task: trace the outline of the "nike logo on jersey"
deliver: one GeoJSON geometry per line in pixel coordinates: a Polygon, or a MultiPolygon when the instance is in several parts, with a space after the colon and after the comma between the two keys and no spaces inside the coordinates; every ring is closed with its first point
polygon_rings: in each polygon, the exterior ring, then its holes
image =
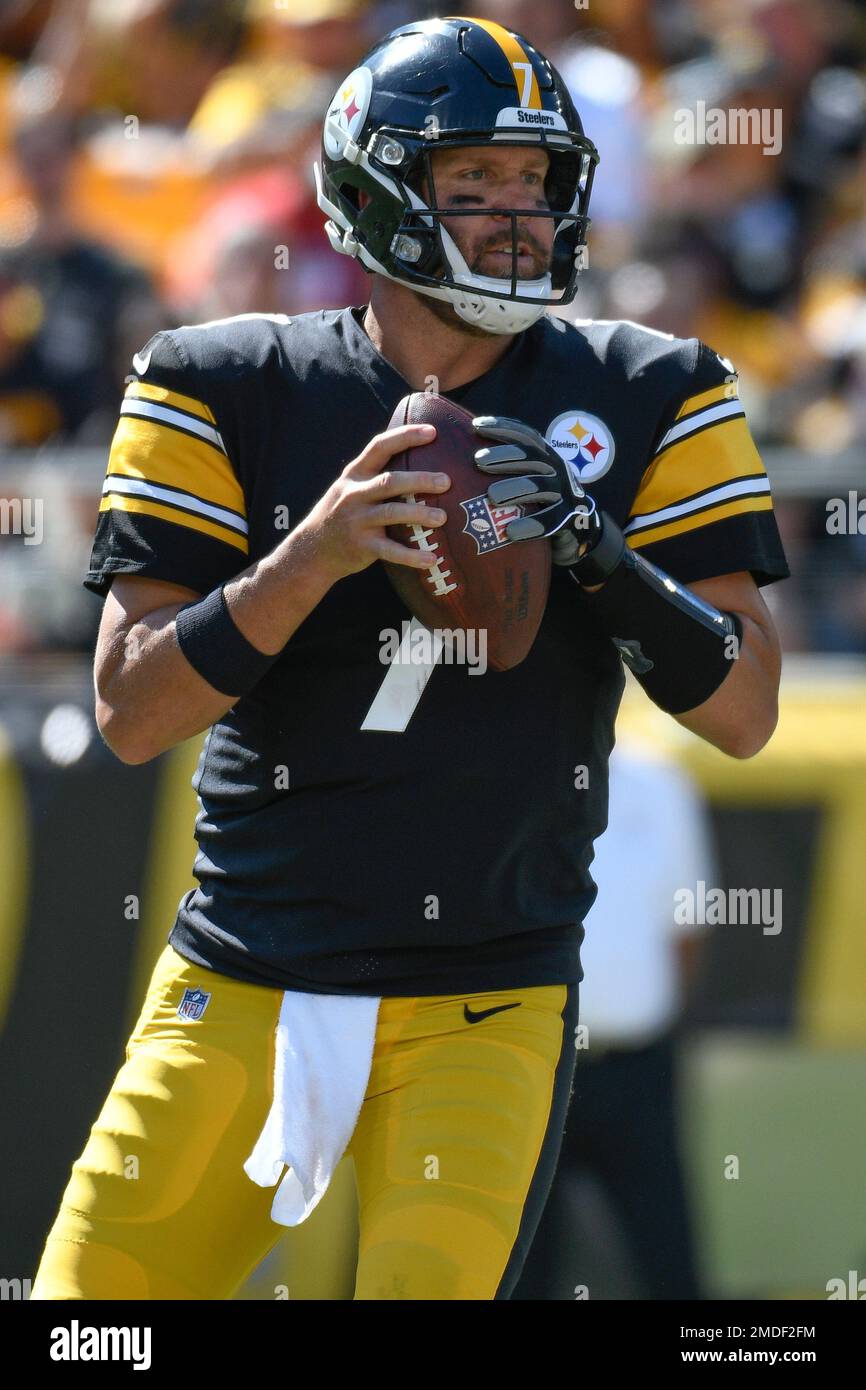
{"type": "Polygon", "coordinates": [[[134,370],[140,375],[145,375],[149,368],[152,352],[152,348],[146,355],[135,353],[132,360],[134,370]]]}
{"type": "Polygon", "coordinates": [[[469,1005],[464,1005],[464,1017],[468,1023],[473,1024],[500,1012],[512,1009],[520,1006],[520,1000],[513,1003],[500,1006],[495,1006],[491,1008],[477,1012],[470,1010],[469,1005]]]}

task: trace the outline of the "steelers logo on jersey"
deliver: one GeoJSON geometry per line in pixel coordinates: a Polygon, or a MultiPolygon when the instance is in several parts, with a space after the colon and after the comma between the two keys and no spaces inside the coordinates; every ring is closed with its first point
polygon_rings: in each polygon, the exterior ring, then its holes
{"type": "Polygon", "coordinates": [[[546,435],[547,441],[570,466],[577,482],[583,486],[596,481],[609,471],[615,457],[615,444],[612,433],[603,421],[593,414],[578,410],[572,410],[559,415],[549,425],[546,435]]]}

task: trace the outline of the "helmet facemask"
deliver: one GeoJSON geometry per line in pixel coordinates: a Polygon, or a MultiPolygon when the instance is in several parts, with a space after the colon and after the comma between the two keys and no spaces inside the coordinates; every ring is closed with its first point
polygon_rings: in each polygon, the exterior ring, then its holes
{"type": "MultiPolygon", "coordinates": [[[[590,151],[548,148],[549,165],[544,186],[546,208],[456,208],[438,203],[432,150],[428,144],[419,149],[402,182],[410,204],[390,245],[400,280],[423,293],[441,294],[443,287],[458,315],[491,331],[513,332],[537,319],[547,306],[569,303],[576,291],[576,277],[582,262],[588,218],[586,214],[594,166],[590,151]],[[470,267],[453,234],[454,219],[490,216],[509,219],[502,235],[510,245],[511,276],[484,275],[476,268],[478,256],[470,267]],[[529,243],[530,250],[540,249],[542,223],[554,222],[552,247],[544,273],[536,277],[520,276],[518,254],[521,241],[529,243]],[[442,223],[450,220],[452,230],[442,223]],[[528,311],[515,306],[532,306],[528,311]]],[[[439,143],[436,148],[490,147],[490,143],[467,138],[439,143]]],[[[525,141],[496,141],[508,147],[525,146],[525,141]]]]}

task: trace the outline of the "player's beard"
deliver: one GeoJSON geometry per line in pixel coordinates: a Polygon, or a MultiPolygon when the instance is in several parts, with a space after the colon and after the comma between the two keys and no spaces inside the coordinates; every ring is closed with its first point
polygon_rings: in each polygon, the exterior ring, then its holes
{"type": "MultiPolygon", "coordinates": [[[[451,302],[416,292],[418,297],[438,320],[467,337],[474,339],[488,339],[492,336],[490,331],[472,324],[459,317],[451,302]]],[[[519,276],[517,280],[540,279],[547,273],[550,263],[550,256],[532,234],[521,230],[519,240],[526,241],[534,263],[529,273],[519,276]]],[[[510,282],[510,272],[501,275],[482,268],[484,258],[498,238],[492,237],[486,242],[469,263],[472,275],[502,278],[507,286],[510,282]]]]}

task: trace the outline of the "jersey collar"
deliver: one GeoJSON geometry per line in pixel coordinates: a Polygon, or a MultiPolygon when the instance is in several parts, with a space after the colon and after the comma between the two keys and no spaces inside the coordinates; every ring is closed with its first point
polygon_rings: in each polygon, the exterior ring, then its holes
{"type": "MultiPolygon", "coordinates": [[[[390,414],[399,400],[412,391],[411,386],[390,362],[377,350],[363,327],[362,321],[367,305],[347,307],[340,316],[344,341],[357,369],[378,401],[390,414]]],[[[442,394],[456,403],[472,408],[479,390],[484,395],[501,374],[510,373],[524,359],[533,355],[533,347],[543,329],[543,319],[529,329],[515,336],[507,351],[492,368],[478,377],[442,394]]],[[[483,409],[483,401],[478,401],[478,408],[483,409]]]]}

